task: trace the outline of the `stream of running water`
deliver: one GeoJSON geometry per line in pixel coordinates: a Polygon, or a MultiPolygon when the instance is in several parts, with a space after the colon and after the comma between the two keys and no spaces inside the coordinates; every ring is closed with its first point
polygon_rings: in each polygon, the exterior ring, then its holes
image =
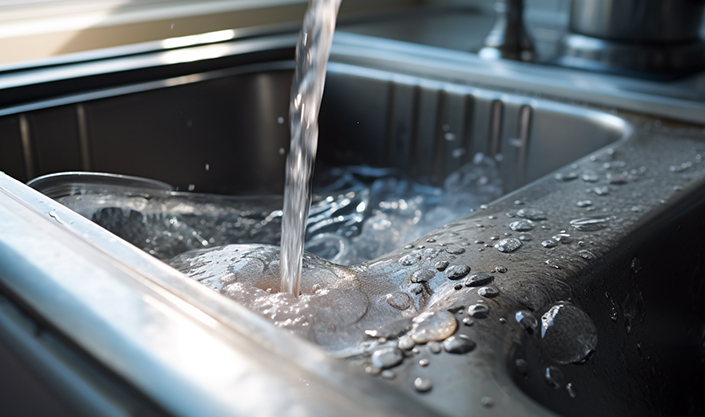
{"type": "Polygon", "coordinates": [[[311,179],[317,149],[318,133],[317,119],[324,88],[326,68],[335,28],[337,13],[342,0],[310,0],[296,48],[296,68],[292,88],[289,114],[291,130],[290,150],[286,164],[286,176],[283,211],[280,264],[281,276],[281,291],[298,296],[299,290],[306,224],[311,200],[311,179]]]}

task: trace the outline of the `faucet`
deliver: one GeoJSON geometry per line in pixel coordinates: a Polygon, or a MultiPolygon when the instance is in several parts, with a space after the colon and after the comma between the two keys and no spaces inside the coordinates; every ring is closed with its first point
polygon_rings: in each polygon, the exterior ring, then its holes
{"type": "Polygon", "coordinates": [[[684,75],[705,68],[705,45],[699,36],[705,0],[573,0],[570,15],[569,34],[564,38],[559,64],[586,69],[634,74],[684,75]]]}
{"type": "Polygon", "coordinates": [[[480,58],[491,59],[504,58],[518,60],[529,61],[534,58],[534,50],[533,43],[525,29],[523,21],[524,0],[496,0],[493,7],[497,15],[497,18],[493,27],[484,42],[485,46],[479,51],[480,58]]]}

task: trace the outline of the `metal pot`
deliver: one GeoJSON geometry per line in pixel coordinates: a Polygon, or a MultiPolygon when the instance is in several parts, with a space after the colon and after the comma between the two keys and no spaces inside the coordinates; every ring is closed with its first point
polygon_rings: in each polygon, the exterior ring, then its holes
{"type": "Polygon", "coordinates": [[[570,21],[570,28],[571,32],[593,37],[624,42],[653,43],[671,43],[692,41],[698,39],[705,3],[701,0],[573,0],[570,21]]]}

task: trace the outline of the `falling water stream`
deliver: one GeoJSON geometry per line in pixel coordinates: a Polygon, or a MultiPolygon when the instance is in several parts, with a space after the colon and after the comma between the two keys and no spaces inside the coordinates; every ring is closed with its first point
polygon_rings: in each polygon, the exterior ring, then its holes
{"type": "Polygon", "coordinates": [[[335,28],[337,13],[342,0],[310,0],[296,48],[296,68],[291,92],[290,113],[291,138],[290,149],[286,164],[286,176],[283,211],[281,246],[281,291],[298,296],[304,248],[305,231],[311,198],[311,180],[317,147],[318,135],[317,118],[324,88],[326,68],[335,28]]]}

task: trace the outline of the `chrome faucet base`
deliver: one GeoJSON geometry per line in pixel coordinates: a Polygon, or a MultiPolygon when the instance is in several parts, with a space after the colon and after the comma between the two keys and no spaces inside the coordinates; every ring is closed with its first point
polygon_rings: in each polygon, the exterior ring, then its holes
{"type": "Polygon", "coordinates": [[[497,15],[497,19],[492,29],[485,39],[484,43],[485,45],[479,53],[480,57],[486,59],[497,59],[501,58],[525,61],[530,61],[534,59],[534,48],[533,43],[526,30],[523,21],[523,0],[496,0],[494,4],[494,9],[497,15]]]}

